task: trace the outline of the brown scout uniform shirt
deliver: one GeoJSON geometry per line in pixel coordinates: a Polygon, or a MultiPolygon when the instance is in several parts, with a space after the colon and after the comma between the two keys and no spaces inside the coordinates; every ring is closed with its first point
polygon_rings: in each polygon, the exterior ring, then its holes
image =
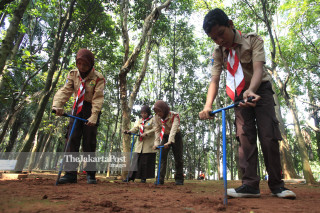
{"type": "MultiPolygon", "coordinates": [[[[176,133],[180,132],[180,121],[177,115],[180,115],[176,112],[170,111],[168,115],[165,120],[168,119],[168,120],[165,124],[165,130],[164,134],[169,136],[168,142],[171,143],[175,143],[175,137],[176,133]]],[[[162,128],[161,118],[157,115],[154,117],[155,125],[155,138],[154,145],[159,146],[160,144],[160,135],[162,128]]]]}
{"type": "MultiPolygon", "coordinates": [[[[92,121],[97,121],[98,116],[101,110],[104,99],[103,91],[105,86],[105,80],[102,74],[96,71],[92,70],[89,74],[85,79],[85,90],[84,101],[90,102],[92,104],[92,108],[91,113],[92,121]]],[[[53,102],[53,107],[62,108],[69,99],[74,92],[74,97],[76,100],[78,90],[80,86],[80,74],[78,70],[73,70],[69,72],[66,83],[62,88],[58,90],[54,97],[53,102]]]]}
{"type": "MultiPolygon", "coordinates": [[[[243,70],[245,81],[245,85],[244,89],[248,89],[253,75],[253,62],[261,61],[265,63],[265,58],[264,43],[262,38],[255,33],[241,34],[235,29],[235,34],[234,43],[239,44],[234,48],[239,59],[243,70]]],[[[226,71],[227,65],[228,52],[225,47],[217,46],[214,50],[214,63],[211,72],[212,76],[221,75],[223,65],[226,71]]],[[[270,81],[271,79],[266,70],[264,68],[264,72],[262,78],[262,82],[270,81]]]]}
{"type": "MultiPolygon", "coordinates": [[[[148,135],[144,137],[143,138],[141,142],[139,139],[139,137],[138,136],[135,145],[135,152],[140,153],[154,153],[158,151],[152,149],[152,148],[154,144],[154,140],[155,136],[154,131],[154,117],[153,117],[144,123],[144,133],[148,135]]],[[[141,118],[134,126],[133,128],[129,130],[130,132],[135,133],[135,134],[140,133],[140,129],[143,121],[141,118]]]]}

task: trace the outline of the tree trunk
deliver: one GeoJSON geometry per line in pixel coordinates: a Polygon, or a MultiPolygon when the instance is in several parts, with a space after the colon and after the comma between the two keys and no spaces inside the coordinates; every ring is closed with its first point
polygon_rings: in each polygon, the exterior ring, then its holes
{"type": "MultiPolygon", "coordinates": [[[[61,29],[57,31],[57,33],[54,45],[51,61],[47,75],[45,86],[43,90],[43,95],[40,100],[38,107],[36,111],[35,118],[31,125],[27,135],[25,139],[25,145],[21,152],[26,152],[30,151],[30,149],[34,140],[35,135],[38,129],[46,106],[53,90],[52,86],[54,86],[52,82],[54,73],[55,73],[58,61],[64,40],[66,32],[69,27],[70,22],[72,17],[73,10],[76,0],[73,0],[70,5],[66,14],[65,19],[60,18],[59,28],[61,29]]],[[[25,162],[21,155],[19,155],[16,167],[16,172],[22,171],[24,166],[25,162]]]]}
{"type": "Polygon", "coordinates": [[[234,134],[234,128],[233,130],[234,124],[234,119],[231,118],[231,112],[230,114],[228,110],[228,112],[226,112],[226,116],[227,116],[226,120],[228,121],[229,127],[228,144],[230,144],[230,154],[229,152],[230,160],[230,166],[229,170],[231,171],[231,180],[234,180],[234,158],[233,160],[234,152],[234,142],[233,138],[234,138],[233,132],[234,134]]]}
{"type": "MultiPolygon", "coordinates": [[[[16,118],[13,123],[10,134],[9,139],[8,145],[6,146],[5,151],[7,153],[12,152],[15,142],[18,136],[18,133],[22,125],[22,122],[20,114],[16,116],[16,118]]],[[[6,156],[8,156],[7,154],[6,156]]]]}
{"type": "Polygon", "coordinates": [[[49,136],[46,141],[40,156],[39,159],[38,163],[36,167],[37,168],[41,170],[44,168],[45,156],[45,154],[49,148],[50,144],[51,144],[52,134],[53,129],[51,129],[49,133],[48,132],[49,136]]]}
{"type": "MultiPolygon", "coordinates": [[[[127,96],[127,75],[132,69],[145,43],[146,38],[148,33],[150,33],[154,23],[158,18],[162,9],[166,7],[170,4],[171,0],[167,0],[166,2],[161,5],[157,7],[148,15],[144,21],[142,32],[140,39],[137,45],[131,55],[129,57],[129,38],[127,26],[128,9],[129,1],[125,0],[121,4],[121,23],[123,43],[124,48],[125,52],[123,59],[123,65],[120,70],[119,74],[120,86],[120,95],[122,115],[121,129],[125,129],[126,130],[130,128],[130,120],[131,108],[137,94],[139,90],[140,85],[135,84],[135,91],[131,95],[130,99],[130,103],[128,103],[127,96]]],[[[130,152],[130,135],[124,135],[122,143],[123,152],[130,152]]],[[[126,172],[123,172],[121,177],[126,178],[126,172]]],[[[142,82],[144,76],[143,74],[142,78],[137,80],[137,82],[142,82]]],[[[147,60],[146,56],[144,60],[147,60]]],[[[140,76],[143,71],[142,69],[140,76]]],[[[151,40],[148,41],[151,42],[151,40]]]]}
{"type": "Polygon", "coordinates": [[[4,26],[2,25],[4,25],[7,14],[6,10],[4,13],[1,13],[0,24],[0,28],[4,26]]]}
{"type": "Polygon", "coordinates": [[[10,54],[12,50],[13,46],[13,42],[16,35],[19,29],[19,25],[21,21],[23,15],[30,1],[31,0],[21,0],[21,1],[16,10],[14,11],[13,16],[8,29],[7,30],[6,35],[3,41],[2,42],[0,49],[0,77],[2,74],[3,70],[6,63],[7,58],[10,54]]]}
{"type": "MultiPolygon", "coordinates": [[[[308,88],[308,96],[310,100],[312,109],[311,110],[311,116],[309,117],[312,117],[314,121],[314,124],[312,125],[311,124],[308,126],[312,126],[312,129],[315,131],[315,135],[317,147],[317,154],[319,159],[320,157],[320,118],[318,115],[318,114],[320,110],[320,106],[319,108],[316,104],[316,102],[314,97],[315,95],[312,89],[310,88],[308,88]]],[[[312,85],[311,83],[310,85],[312,85]]]]}
{"type": "MultiPolygon", "coordinates": [[[[299,178],[299,177],[296,172],[294,166],[290,148],[286,133],[285,126],[281,112],[280,107],[280,105],[277,94],[274,94],[275,108],[276,116],[279,122],[279,126],[282,138],[282,141],[279,141],[281,161],[282,166],[282,170],[284,177],[284,179],[294,179],[299,178]]],[[[274,84],[272,82],[272,87],[273,91],[276,91],[275,88],[274,84]]]]}
{"type": "Polygon", "coordinates": [[[16,41],[12,50],[12,53],[10,57],[11,57],[11,60],[14,60],[21,44],[25,35],[25,33],[21,33],[18,37],[16,41]]]}
{"type": "Polygon", "coordinates": [[[289,108],[293,118],[295,134],[296,134],[296,138],[298,143],[299,152],[301,157],[303,169],[304,178],[305,178],[307,183],[311,184],[315,184],[316,182],[313,176],[310,165],[307,151],[305,142],[301,133],[300,123],[298,117],[299,116],[295,113],[297,112],[294,100],[292,99],[286,99],[286,101],[288,108],[289,108]]]}

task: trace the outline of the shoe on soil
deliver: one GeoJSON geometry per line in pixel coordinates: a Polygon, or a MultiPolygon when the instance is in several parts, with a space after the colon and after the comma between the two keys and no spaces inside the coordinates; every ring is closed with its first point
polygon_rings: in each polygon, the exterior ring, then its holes
{"type": "Polygon", "coordinates": [[[146,183],[146,179],[141,179],[141,183],[146,183]]]}
{"type": "Polygon", "coordinates": [[[122,182],[130,182],[130,181],[134,182],[134,179],[129,179],[131,178],[122,180],[122,182]]]}
{"type": "Polygon", "coordinates": [[[96,180],[95,176],[92,176],[87,174],[87,183],[90,184],[97,184],[97,180],[96,180]]]}
{"type": "Polygon", "coordinates": [[[184,181],[182,180],[176,180],[175,183],[175,185],[184,185],[184,181]]]}
{"type": "Polygon", "coordinates": [[[62,184],[73,183],[77,183],[77,174],[70,173],[66,173],[64,176],[59,179],[58,184],[62,184]]]}
{"type": "Polygon", "coordinates": [[[292,191],[284,187],[281,187],[277,189],[272,191],[272,196],[277,196],[275,197],[290,199],[294,199],[296,198],[296,194],[292,191]]]}
{"type": "Polygon", "coordinates": [[[256,189],[251,186],[243,184],[243,185],[235,189],[233,188],[227,189],[227,195],[231,197],[238,198],[259,198],[260,196],[260,190],[258,189],[256,189]]]}
{"type": "MultiPolygon", "coordinates": [[[[163,185],[164,183],[165,182],[160,180],[159,183],[159,185],[163,185]]],[[[156,180],[154,183],[156,185],[158,185],[156,180]]]]}

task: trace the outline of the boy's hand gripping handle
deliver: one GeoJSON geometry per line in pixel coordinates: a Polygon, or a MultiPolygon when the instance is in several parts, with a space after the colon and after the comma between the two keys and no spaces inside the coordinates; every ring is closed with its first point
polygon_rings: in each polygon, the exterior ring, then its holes
{"type": "MultiPolygon", "coordinates": [[[[218,112],[220,112],[220,111],[232,108],[239,106],[240,103],[245,103],[245,101],[243,100],[239,100],[241,101],[233,102],[235,103],[231,105],[224,108],[219,109],[214,111],[209,112],[209,115],[212,116],[218,112]]],[[[254,102],[252,100],[255,98],[251,96],[247,98],[247,102],[252,102],[250,103],[254,102]]]]}
{"type": "MultiPolygon", "coordinates": [[[[89,121],[87,120],[82,118],[67,114],[68,113],[63,113],[62,116],[67,117],[73,118],[79,120],[80,120],[86,123],[89,121]]],[[[52,113],[56,113],[56,110],[52,110],[52,113]]]]}

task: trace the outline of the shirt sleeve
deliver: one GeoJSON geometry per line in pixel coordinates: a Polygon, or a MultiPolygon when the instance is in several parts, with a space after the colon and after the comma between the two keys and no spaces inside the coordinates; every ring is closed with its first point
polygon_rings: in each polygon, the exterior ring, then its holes
{"type": "Polygon", "coordinates": [[[100,78],[97,82],[95,87],[94,94],[92,100],[92,110],[91,117],[95,119],[96,122],[98,117],[98,116],[102,108],[102,107],[104,100],[104,94],[105,80],[104,78],[100,78]]]}
{"type": "Polygon", "coordinates": [[[62,108],[69,99],[73,93],[74,91],[74,81],[72,77],[75,74],[71,72],[68,75],[65,85],[57,91],[53,99],[53,105],[51,106],[58,108],[62,108]]]}
{"type": "Polygon", "coordinates": [[[135,134],[137,134],[138,133],[140,128],[141,120],[137,120],[139,121],[135,123],[134,127],[129,130],[131,132],[135,134]]]}
{"type": "Polygon", "coordinates": [[[251,37],[252,53],[252,62],[256,62],[260,61],[265,62],[265,58],[264,43],[263,39],[260,36],[256,35],[258,36],[253,36],[251,37]]]}
{"type": "Polygon", "coordinates": [[[159,146],[160,144],[160,135],[162,126],[160,125],[158,121],[159,119],[155,117],[153,125],[154,125],[155,138],[154,145],[159,146]]]}
{"type": "Polygon", "coordinates": [[[175,136],[179,128],[180,123],[180,119],[177,117],[180,115],[176,114],[178,115],[174,115],[174,117],[172,118],[174,118],[170,132],[168,142],[171,143],[175,143],[175,136]]]}
{"type": "Polygon", "coordinates": [[[221,50],[219,46],[217,46],[214,50],[213,56],[214,62],[213,60],[213,65],[211,69],[211,75],[214,76],[220,76],[222,71],[223,59],[222,51],[221,50]]]}

